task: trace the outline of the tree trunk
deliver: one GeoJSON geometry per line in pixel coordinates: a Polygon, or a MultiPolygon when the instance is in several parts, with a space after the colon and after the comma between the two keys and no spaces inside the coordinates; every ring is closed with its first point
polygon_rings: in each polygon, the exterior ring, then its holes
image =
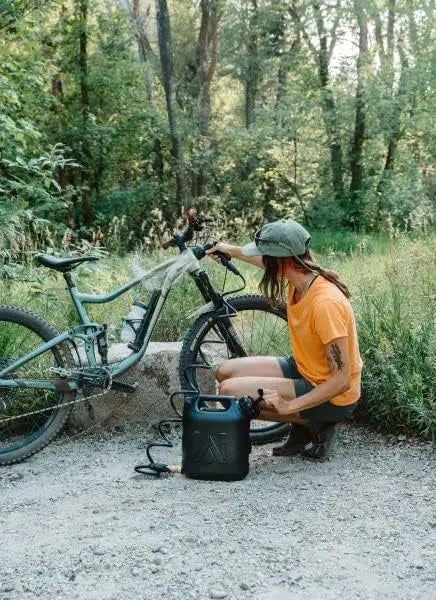
{"type": "MultiPolygon", "coordinates": [[[[329,72],[330,52],[328,47],[327,34],[319,5],[315,3],[314,8],[319,39],[318,66],[320,85],[321,105],[330,149],[331,161],[332,179],[334,194],[339,203],[343,203],[344,196],[343,175],[343,159],[338,119],[336,105],[332,92],[329,86],[329,72]]],[[[335,39],[333,37],[330,45],[334,44],[335,39]]],[[[335,36],[334,32],[331,36],[335,36]]]]}
{"type": "Polygon", "coordinates": [[[156,0],[158,38],[162,73],[166,99],[168,117],[172,144],[172,154],[176,164],[176,199],[181,211],[185,207],[187,198],[185,169],[182,143],[180,139],[178,117],[178,107],[174,80],[173,75],[173,59],[170,20],[168,9],[167,0],[156,0]]]}
{"type": "MultiPolygon", "coordinates": [[[[200,6],[202,14],[197,48],[196,82],[193,87],[196,106],[196,118],[199,132],[204,146],[204,150],[208,150],[210,143],[210,127],[211,105],[210,87],[217,65],[219,23],[218,0],[201,0],[200,6]]],[[[202,161],[193,175],[192,184],[193,197],[204,196],[206,191],[207,177],[207,168],[202,161]]]]}
{"type": "Polygon", "coordinates": [[[135,36],[137,41],[139,58],[140,62],[143,66],[143,69],[147,98],[153,110],[155,110],[155,105],[153,83],[150,72],[148,67],[147,52],[149,45],[146,38],[142,21],[140,15],[140,0],[133,0],[131,12],[131,17],[134,23],[135,29],[135,36]]]}
{"type": "Polygon", "coordinates": [[[87,28],[88,10],[88,0],[79,0],[79,66],[80,88],[81,107],[82,123],[82,145],[81,196],[82,213],[83,225],[90,226],[92,222],[92,218],[90,206],[89,185],[89,173],[91,153],[90,154],[89,131],[89,94],[88,71],[88,58],[87,54],[88,34],[87,28]]]}
{"type": "Polygon", "coordinates": [[[360,0],[356,0],[355,7],[359,30],[359,53],[357,61],[357,81],[355,103],[355,125],[350,157],[351,182],[350,183],[350,199],[351,205],[347,213],[348,219],[352,218],[353,222],[348,224],[358,225],[360,209],[359,204],[359,193],[361,192],[363,181],[363,172],[362,153],[365,135],[365,69],[368,46],[368,37],[367,18],[363,8],[359,4],[360,0]]]}
{"type": "Polygon", "coordinates": [[[259,16],[257,0],[251,0],[251,13],[249,21],[249,28],[247,50],[247,58],[248,62],[245,86],[245,123],[247,129],[255,123],[256,117],[256,101],[259,85],[260,70],[259,59],[259,45],[258,41],[259,29],[259,16]]]}
{"type": "MultiPolygon", "coordinates": [[[[133,0],[132,8],[130,11],[131,18],[135,27],[135,36],[137,41],[139,60],[143,67],[144,79],[147,98],[151,109],[151,121],[152,127],[157,127],[157,111],[154,93],[153,80],[150,70],[151,62],[156,66],[157,58],[152,50],[146,35],[140,13],[140,0],[133,0]]],[[[164,161],[161,142],[158,136],[155,136],[153,142],[153,159],[152,163],[153,169],[157,176],[160,184],[161,191],[163,192],[164,184],[164,161]]],[[[164,215],[168,220],[171,215],[169,213],[164,215]]]]}
{"type": "Polygon", "coordinates": [[[390,173],[394,170],[396,151],[401,135],[401,115],[406,105],[408,96],[407,89],[407,76],[409,67],[407,59],[404,52],[401,47],[399,41],[399,49],[401,68],[401,72],[397,92],[392,100],[394,107],[394,112],[392,117],[391,132],[388,141],[387,153],[383,170],[381,177],[377,186],[377,194],[379,199],[378,204],[378,212],[380,212],[382,207],[383,195],[390,173]]]}
{"type": "Polygon", "coordinates": [[[281,128],[283,124],[281,105],[286,92],[288,74],[298,53],[300,46],[300,34],[297,30],[297,38],[293,41],[289,51],[284,51],[280,59],[277,80],[277,89],[275,105],[276,121],[278,126],[281,128]]]}

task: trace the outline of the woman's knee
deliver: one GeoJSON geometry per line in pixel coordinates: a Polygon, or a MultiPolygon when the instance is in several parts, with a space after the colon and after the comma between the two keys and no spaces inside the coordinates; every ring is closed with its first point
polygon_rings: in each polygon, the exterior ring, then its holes
{"type": "Polygon", "coordinates": [[[218,366],[218,367],[216,371],[216,380],[221,383],[222,382],[232,377],[233,375],[234,370],[231,363],[232,363],[232,359],[228,359],[224,361],[218,366]]]}
{"type": "Polygon", "coordinates": [[[221,395],[234,396],[239,394],[240,388],[240,378],[234,378],[230,377],[219,382],[219,394],[221,395]]]}

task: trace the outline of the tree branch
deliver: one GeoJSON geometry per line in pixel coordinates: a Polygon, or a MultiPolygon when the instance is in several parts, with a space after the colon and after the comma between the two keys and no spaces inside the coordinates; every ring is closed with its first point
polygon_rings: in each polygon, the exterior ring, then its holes
{"type": "MultiPolygon", "coordinates": [[[[125,6],[128,13],[135,28],[135,36],[137,39],[141,55],[144,61],[148,61],[152,67],[154,72],[157,76],[163,85],[163,81],[160,62],[158,56],[155,54],[144,29],[143,21],[140,15],[139,4],[139,0],[133,0],[131,5],[129,0],[125,0],[125,6]]],[[[149,13],[149,10],[147,10],[147,17],[149,13]]]]}
{"type": "Polygon", "coordinates": [[[341,0],[337,0],[336,9],[336,15],[330,34],[331,38],[328,53],[329,63],[333,53],[334,49],[337,39],[336,35],[341,16],[341,10],[340,12],[341,4],[341,0]]]}
{"type": "Polygon", "coordinates": [[[375,36],[379,51],[381,62],[385,57],[385,52],[383,36],[382,27],[379,13],[377,11],[374,16],[375,30],[375,36]]]}
{"type": "Polygon", "coordinates": [[[318,51],[316,47],[315,47],[303,25],[299,15],[294,4],[292,4],[288,9],[289,13],[293,19],[298,29],[302,34],[309,48],[315,57],[318,58],[318,51]]]}

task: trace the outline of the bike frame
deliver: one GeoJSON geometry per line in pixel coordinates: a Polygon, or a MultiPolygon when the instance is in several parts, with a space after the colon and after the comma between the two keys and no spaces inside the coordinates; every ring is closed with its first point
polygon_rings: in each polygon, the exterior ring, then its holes
{"type": "Polygon", "coordinates": [[[134,287],[160,273],[165,273],[165,277],[161,287],[154,290],[159,296],[152,310],[141,346],[133,351],[129,356],[114,364],[102,365],[110,376],[114,378],[126,372],[133,366],[138,363],[145,353],[152,333],[171,288],[177,281],[186,274],[192,275],[206,302],[212,300],[214,304],[219,306],[221,297],[213,288],[206,272],[201,268],[198,260],[190,248],[186,248],[177,256],[160,264],[108,294],[95,295],[78,292],[74,279],[70,272],[64,274],[72,301],[78,314],[81,325],[58,335],[9,365],[0,372],[0,388],[35,388],[68,392],[80,389],[82,383],[75,377],[54,380],[46,379],[35,380],[29,379],[4,379],[5,376],[58,345],[69,342],[75,347],[75,340],[79,339],[84,342],[87,361],[87,366],[100,366],[95,354],[95,347],[98,336],[105,333],[105,326],[91,322],[85,308],[85,304],[102,304],[109,303],[121,296],[134,287]]]}

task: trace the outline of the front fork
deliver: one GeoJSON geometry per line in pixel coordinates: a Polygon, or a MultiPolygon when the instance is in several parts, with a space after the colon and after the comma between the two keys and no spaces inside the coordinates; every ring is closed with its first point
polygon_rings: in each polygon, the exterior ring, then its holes
{"type": "MultiPolygon", "coordinates": [[[[234,328],[230,317],[223,315],[214,326],[226,343],[232,358],[248,356],[243,344],[239,336],[234,328]]],[[[225,308],[225,303],[222,296],[214,288],[206,271],[202,270],[191,274],[202,296],[206,303],[212,302],[215,308],[215,313],[218,313],[225,308]]]]}

